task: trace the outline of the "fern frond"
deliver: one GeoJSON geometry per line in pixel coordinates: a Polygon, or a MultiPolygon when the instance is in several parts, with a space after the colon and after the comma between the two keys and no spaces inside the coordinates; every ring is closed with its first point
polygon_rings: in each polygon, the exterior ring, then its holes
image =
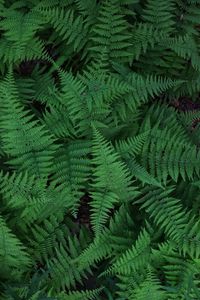
{"type": "Polygon", "coordinates": [[[108,218],[110,210],[114,208],[114,204],[118,202],[119,202],[119,200],[118,196],[114,193],[113,193],[108,190],[104,189],[100,190],[100,188],[98,192],[96,191],[92,192],[91,197],[92,195],[91,208],[91,222],[93,226],[95,234],[98,237],[101,232],[103,226],[106,222],[108,218]]]}
{"type": "Polygon", "coordinates": [[[105,273],[106,274],[121,274],[127,275],[137,271],[138,270],[142,268],[146,268],[149,262],[150,256],[150,237],[146,231],[147,230],[142,230],[139,235],[137,240],[136,241],[135,245],[134,245],[118,258],[113,264],[105,273]]]}
{"type": "Polygon", "coordinates": [[[28,253],[26,248],[17,237],[18,236],[15,236],[7,225],[1,215],[0,218],[0,261],[1,273],[0,277],[4,277],[5,275],[5,278],[11,276],[13,270],[22,268],[24,271],[29,267],[31,263],[31,259],[28,253]]]}
{"type": "Polygon", "coordinates": [[[162,187],[162,184],[156,179],[158,178],[153,177],[147,170],[134,159],[129,159],[127,160],[126,161],[127,165],[131,172],[133,176],[134,176],[138,179],[144,184],[148,184],[160,187],[162,187]]]}
{"type": "Polygon", "coordinates": [[[50,219],[45,219],[41,226],[37,224],[36,224],[32,226],[31,231],[31,235],[29,238],[30,245],[32,249],[33,254],[32,254],[36,259],[37,260],[41,262],[47,262],[50,257],[54,256],[54,249],[59,247],[60,244],[64,246],[66,246],[67,242],[66,238],[70,233],[70,232],[66,225],[62,223],[62,218],[58,219],[58,214],[55,215],[57,216],[50,216],[50,219]]]}
{"type": "Polygon", "coordinates": [[[83,251],[77,259],[78,268],[81,270],[86,267],[94,265],[99,262],[108,255],[111,250],[112,249],[110,244],[108,242],[108,236],[107,232],[101,232],[101,233],[98,237],[93,239],[92,243],[85,249],[83,251]]]}
{"type": "Polygon", "coordinates": [[[91,19],[95,21],[95,17],[97,16],[98,12],[98,4],[96,0],[92,1],[94,0],[88,0],[84,1],[80,0],[75,0],[77,6],[79,10],[83,16],[87,16],[91,18],[91,19]]]}
{"type": "Polygon", "coordinates": [[[77,283],[82,284],[83,280],[91,270],[89,266],[84,269],[78,269],[75,259],[81,252],[86,245],[88,240],[84,234],[81,238],[79,235],[79,240],[75,236],[73,240],[69,238],[69,247],[65,248],[61,246],[55,249],[56,254],[54,258],[53,258],[48,262],[48,266],[50,274],[50,278],[49,285],[51,287],[56,291],[61,291],[66,288],[75,287],[77,283]]]}
{"type": "Polygon", "coordinates": [[[167,294],[164,290],[160,282],[153,272],[152,272],[149,267],[146,278],[141,284],[134,289],[134,291],[131,296],[130,299],[141,300],[148,300],[150,295],[152,300],[156,300],[158,299],[163,300],[167,300],[167,294]]]}
{"type": "Polygon", "coordinates": [[[98,131],[94,128],[93,160],[93,163],[96,165],[93,173],[94,181],[91,186],[94,191],[92,194],[93,198],[91,202],[92,210],[92,221],[94,225],[94,229],[97,235],[100,233],[102,226],[106,221],[108,217],[109,210],[113,207],[114,203],[119,202],[125,202],[130,200],[135,197],[138,193],[132,185],[131,178],[130,174],[124,163],[121,162],[119,157],[113,146],[106,141],[104,139],[98,131]]]}
{"type": "Polygon", "coordinates": [[[7,66],[12,65],[16,63],[20,63],[21,61],[25,61],[37,59],[41,59],[47,60],[49,59],[45,51],[44,43],[40,40],[37,38],[33,38],[26,43],[27,44],[19,48],[12,42],[4,38],[1,39],[0,48],[0,57],[4,63],[4,64],[9,65],[7,66]]]}
{"type": "Polygon", "coordinates": [[[14,10],[13,11],[9,9],[5,11],[3,15],[4,19],[0,21],[0,27],[4,32],[4,36],[10,41],[14,42],[17,48],[20,49],[27,44],[28,40],[29,41],[33,38],[35,34],[41,27],[44,21],[39,15],[34,13],[35,12],[30,12],[26,14],[24,14],[20,11],[14,10]]]}
{"type": "Polygon", "coordinates": [[[52,164],[53,155],[58,146],[54,144],[55,140],[53,136],[46,130],[44,126],[38,124],[38,121],[34,120],[34,117],[27,110],[25,111],[20,101],[14,80],[11,75],[8,75],[6,79],[0,85],[2,104],[1,103],[2,113],[0,117],[3,146],[5,153],[11,156],[9,163],[14,166],[18,166],[22,170],[27,170],[31,174],[35,174],[39,177],[46,176],[50,172],[52,164]]]}
{"type": "Polygon", "coordinates": [[[132,244],[133,228],[135,228],[135,225],[133,221],[129,212],[127,212],[127,205],[121,205],[119,209],[110,220],[108,227],[105,227],[99,235],[99,236],[94,238],[92,242],[81,254],[77,259],[77,261],[81,268],[88,265],[90,266],[93,264],[99,263],[101,260],[111,255],[109,254],[111,253],[117,256],[123,251],[127,250],[132,244]]]}
{"type": "Polygon", "coordinates": [[[49,130],[50,131],[54,133],[57,138],[72,138],[76,136],[77,134],[75,129],[68,115],[68,111],[64,108],[66,107],[54,108],[54,107],[50,105],[49,110],[46,110],[46,111],[43,118],[45,124],[49,130]]]}
{"type": "Polygon", "coordinates": [[[134,157],[135,155],[139,154],[142,149],[142,147],[146,140],[148,136],[149,132],[145,132],[143,133],[142,133],[130,138],[122,140],[117,140],[115,144],[115,147],[118,153],[124,158],[134,157]]]}
{"type": "Polygon", "coordinates": [[[61,300],[93,300],[97,299],[97,296],[101,293],[102,289],[100,288],[98,289],[93,290],[79,291],[71,291],[70,294],[68,294],[62,293],[58,295],[58,299],[61,300]]]}
{"type": "Polygon", "coordinates": [[[59,185],[55,187],[53,183],[49,186],[49,187],[42,191],[41,197],[33,198],[32,201],[26,204],[21,216],[27,224],[28,223],[33,223],[37,220],[39,222],[41,222],[50,217],[56,210],[56,215],[60,216],[64,216],[65,212],[73,211],[74,207],[74,197],[73,193],[72,193],[69,185],[65,185],[63,188],[63,185],[59,185]]]}
{"type": "Polygon", "coordinates": [[[179,81],[175,81],[169,78],[160,76],[155,76],[149,75],[145,76],[138,74],[134,72],[129,72],[126,77],[124,75],[124,81],[128,83],[132,88],[130,92],[125,100],[129,108],[134,111],[136,108],[138,106],[149,101],[150,99],[160,95],[164,92],[165,92],[180,85],[183,82],[179,81]]]}
{"type": "Polygon", "coordinates": [[[144,208],[151,218],[153,218],[158,226],[161,228],[163,228],[166,234],[175,241],[179,242],[182,238],[183,231],[188,221],[188,215],[185,210],[181,205],[181,201],[170,196],[173,189],[163,190],[158,188],[146,187],[145,195],[136,202],[142,204],[141,208],[144,208]]]}
{"type": "Polygon", "coordinates": [[[28,172],[23,173],[19,173],[13,172],[12,174],[8,173],[4,174],[6,175],[0,174],[2,175],[0,179],[0,189],[6,202],[6,206],[12,209],[23,209],[33,198],[42,196],[43,190],[45,186],[46,182],[46,180],[37,180],[35,176],[33,175],[28,174],[28,172]]]}
{"type": "Polygon", "coordinates": [[[95,182],[91,186],[96,189],[107,189],[113,192],[118,196],[121,201],[127,201],[131,199],[137,195],[137,191],[135,189],[132,185],[132,179],[130,174],[124,163],[121,162],[119,156],[112,145],[103,138],[99,132],[95,128],[94,132],[93,153],[94,156],[93,161],[96,166],[94,173],[95,182]]]}
{"type": "Polygon", "coordinates": [[[173,30],[175,23],[173,19],[174,19],[173,13],[175,10],[175,4],[173,0],[163,1],[165,0],[159,1],[161,0],[148,0],[142,14],[142,18],[147,22],[151,24],[157,29],[159,29],[165,31],[169,33],[173,30]]]}
{"type": "Polygon", "coordinates": [[[133,28],[132,35],[132,43],[133,45],[129,47],[131,48],[133,52],[131,57],[131,61],[135,59],[137,60],[140,58],[141,54],[145,54],[148,50],[154,48],[156,44],[163,40],[167,37],[166,32],[154,27],[154,26],[148,23],[139,23],[138,25],[133,28]]]}
{"type": "Polygon", "coordinates": [[[183,36],[181,36],[169,39],[166,40],[166,41],[172,50],[180,56],[187,60],[191,60],[191,63],[194,68],[194,69],[199,70],[200,66],[200,53],[195,41],[189,34],[186,35],[182,37],[183,36]]]}
{"type": "Polygon", "coordinates": [[[80,51],[84,46],[87,40],[88,34],[88,25],[84,20],[82,16],[75,16],[74,11],[70,9],[67,10],[67,11],[62,8],[57,7],[49,8],[42,8],[38,7],[36,11],[38,11],[44,18],[45,16],[46,21],[51,24],[57,33],[61,36],[62,40],[67,42],[67,44],[72,44],[73,46],[74,51],[80,51]]]}
{"type": "MultiPolygon", "coordinates": [[[[150,173],[155,177],[156,177],[165,184],[169,175],[176,183],[180,175],[186,181],[186,177],[193,178],[196,174],[198,177],[198,169],[199,153],[197,147],[190,143],[187,135],[183,127],[177,124],[177,120],[172,111],[171,115],[167,108],[165,111],[158,107],[154,112],[157,116],[157,122],[152,129],[149,136],[151,141],[149,145],[148,139],[143,148],[142,159],[142,163],[146,169],[150,168],[150,173]],[[174,130],[174,126],[176,126],[176,130],[174,130]],[[164,125],[171,124],[167,126],[164,125]]],[[[151,107],[151,112],[154,106],[151,107]]]]}
{"type": "Polygon", "coordinates": [[[108,50],[110,58],[118,58],[120,59],[125,58],[131,55],[131,53],[129,53],[127,48],[131,45],[130,40],[130,35],[128,31],[128,25],[122,14],[121,15],[120,7],[117,0],[111,0],[101,3],[99,16],[95,25],[93,28],[93,35],[91,39],[95,45],[90,48],[92,52],[92,56],[98,55],[106,47],[108,50]]]}
{"type": "Polygon", "coordinates": [[[66,146],[65,144],[55,153],[57,154],[54,160],[54,165],[52,169],[53,174],[51,178],[54,184],[61,184],[64,190],[70,194],[73,200],[72,202],[73,204],[71,209],[74,214],[76,214],[80,199],[84,194],[83,190],[85,189],[86,184],[90,177],[91,169],[91,163],[88,158],[88,156],[91,150],[91,143],[92,142],[88,141],[77,140],[69,142],[66,146]]]}
{"type": "Polygon", "coordinates": [[[165,261],[164,270],[167,283],[172,288],[166,288],[168,295],[171,299],[177,299],[177,297],[183,298],[187,297],[189,299],[198,299],[200,293],[198,285],[196,278],[198,271],[199,262],[194,261],[186,259],[187,260],[182,260],[182,258],[174,252],[173,252],[165,256],[165,261]]]}
{"type": "Polygon", "coordinates": [[[146,77],[144,77],[138,74],[134,73],[130,74],[128,78],[129,83],[133,86],[134,92],[134,97],[137,102],[139,98],[140,99],[144,101],[147,100],[149,96],[152,97],[158,96],[158,95],[179,84],[179,82],[174,81],[169,78],[156,76],[152,76],[150,75],[146,77]]]}
{"type": "Polygon", "coordinates": [[[199,228],[200,224],[199,220],[196,220],[194,216],[190,216],[192,217],[189,219],[188,223],[184,228],[182,235],[182,239],[180,241],[180,248],[185,257],[186,253],[187,254],[192,258],[199,258],[200,256],[200,239],[199,228]]]}

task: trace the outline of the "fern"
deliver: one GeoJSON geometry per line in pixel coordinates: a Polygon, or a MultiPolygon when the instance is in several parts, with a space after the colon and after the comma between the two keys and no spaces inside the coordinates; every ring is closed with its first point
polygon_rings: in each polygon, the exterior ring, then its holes
{"type": "Polygon", "coordinates": [[[12,75],[9,75],[1,85],[2,103],[1,125],[2,131],[2,140],[5,146],[3,146],[5,153],[11,156],[10,165],[19,166],[22,170],[26,170],[33,174],[37,174],[38,178],[44,176],[49,172],[51,165],[54,152],[57,147],[53,143],[55,140],[51,134],[42,126],[35,126],[38,122],[33,119],[33,116],[30,116],[28,111],[24,110],[18,99],[18,95],[12,75]]]}
{"type": "Polygon", "coordinates": [[[167,32],[168,33],[173,30],[174,23],[173,18],[173,12],[175,8],[173,1],[162,1],[148,0],[145,8],[143,12],[143,19],[154,26],[155,28],[163,30],[167,32]]]}
{"type": "Polygon", "coordinates": [[[167,37],[166,32],[162,30],[156,26],[156,28],[152,25],[148,23],[140,23],[134,28],[133,29],[133,34],[132,32],[133,37],[132,40],[133,44],[132,48],[130,47],[134,52],[132,56],[132,59],[136,59],[138,60],[140,58],[141,54],[145,54],[148,50],[153,48],[161,41],[166,39],[167,37]]]}
{"type": "MultiPolygon", "coordinates": [[[[165,183],[169,175],[173,180],[177,181],[179,174],[185,180],[186,176],[193,179],[194,174],[198,172],[198,157],[199,153],[196,147],[192,145],[191,146],[186,143],[187,138],[183,129],[179,126],[176,132],[170,130],[170,126],[163,128],[164,117],[161,112],[160,117],[161,127],[158,121],[157,125],[151,130],[152,138],[151,140],[152,144],[150,145],[146,143],[143,149],[144,160],[143,161],[144,164],[150,166],[151,174],[157,177],[165,183]],[[149,157],[149,163],[147,163],[145,156],[146,151],[149,151],[151,153],[149,157]],[[156,143],[156,135],[158,135],[158,139],[156,143]],[[156,161],[156,164],[152,163],[156,161]]],[[[176,122],[174,118],[174,121],[169,115],[169,119],[172,119],[172,122],[176,122]]]]}
{"type": "Polygon", "coordinates": [[[128,26],[123,16],[120,12],[119,6],[116,0],[110,0],[101,5],[98,20],[93,29],[93,35],[91,38],[95,45],[90,48],[94,53],[100,53],[104,47],[107,47],[111,58],[125,58],[131,54],[127,50],[128,46],[131,45],[129,39],[130,39],[130,35],[127,30],[128,26]]]}
{"type": "Polygon", "coordinates": [[[199,50],[200,49],[196,48],[196,43],[190,35],[187,35],[183,37],[182,36],[174,38],[170,40],[168,40],[168,42],[172,50],[178,54],[179,56],[184,58],[185,59],[191,59],[191,63],[194,68],[198,70],[200,61],[199,58],[199,50]]]}
{"type": "Polygon", "coordinates": [[[133,245],[131,249],[129,249],[120,257],[114,263],[106,272],[106,274],[112,273],[117,274],[122,274],[126,275],[127,274],[131,274],[131,272],[137,272],[138,269],[143,268],[147,266],[150,253],[150,238],[148,234],[144,229],[140,234],[134,246],[133,245]]]}
{"type": "Polygon", "coordinates": [[[114,150],[103,138],[96,129],[94,132],[94,144],[93,151],[94,157],[93,161],[97,166],[94,172],[94,176],[95,180],[91,187],[96,190],[92,194],[93,201],[91,202],[92,208],[92,221],[96,235],[100,234],[100,229],[107,219],[109,210],[113,208],[114,203],[121,201],[127,201],[137,195],[137,191],[131,185],[131,177],[128,171],[123,163],[119,161],[118,155],[114,150]]]}
{"type": "Polygon", "coordinates": [[[50,272],[50,276],[51,278],[49,283],[56,291],[63,290],[67,287],[69,288],[70,286],[75,287],[77,282],[82,283],[84,276],[86,279],[86,274],[91,271],[89,267],[81,270],[77,269],[77,266],[75,261],[75,257],[79,255],[81,251],[81,249],[85,246],[86,242],[85,240],[85,236],[81,234],[79,237],[80,239],[79,241],[76,236],[73,239],[69,238],[69,242],[68,247],[65,248],[61,246],[55,249],[55,257],[51,259],[48,263],[48,268],[50,272]]]}
{"type": "Polygon", "coordinates": [[[22,47],[33,38],[37,30],[41,28],[43,22],[42,18],[39,18],[38,14],[36,14],[32,12],[29,13],[24,15],[24,14],[18,11],[7,10],[3,15],[4,19],[0,23],[1,30],[5,31],[4,32],[4,36],[10,41],[15,43],[16,47],[19,47],[19,49],[22,47]]]}
{"type": "Polygon", "coordinates": [[[170,197],[170,192],[173,190],[167,190],[161,191],[158,189],[149,189],[144,196],[138,202],[143,204],[141,207],[146,209],[147,213],[149,213],[150,217],[154,218],[155,222],[160,226],[158,227],[164,228],[167,235],[176,241],[181,240],[183,231],[186,225],[188,220],[186,212],[183,209],[181,205],[180,200],[170,197]]]}
{"type": "Polygon", "coordinates": [[[54,8],[38,8],[38,9],[42,16],[44,16],[47,22],[48,22],[53,26],[57,33],[61,36],[62,40],[66,40],[68,44],[72,44],[75,51],[80,51],[80,50],[83,46],[86,38],[87,38],[88,29],[86,28],[88,27],[87,22],[85,25],[83,19],[81,16],[75,17],[74,14],[73,10],[69,10],[66,12],[63,8],[59,9],[58,7],[54,8]]]}
{"type": "Polygon", "coordinates": [[[81,291],[71,292],[71,293],[67,295],[63,293],[58,296],[58,299],[65,300],[65,299],[68,300],[77,300],[81,299],[86,300],[91,300],[98,299],[96,298],[101,291],[101,289],[96,289],[94,290],[81,291]]]}
{"type": "Polygon", "coordinates": [[[9,278],[9,276],[13,276],[12,272],[13,273],[21,268],[25,271],[26,268],[30,266],[31,262],[31,259],[26,250],[26,249],[21,242],[12,232],[8,227],[4,219],[0,215],[0,229],[1,233],[0,237],[0,265],[2,270],[1,274],[1,278],[9,278]]]}
{"type": "Polygon", "coordinates": [[[58,219],[58,217],[52,216],[49,220],[45,219],[43,223],[39,225],[38,224],[32,225],[34,226],[30,229],[32,234],[30,239],[29,237],[31,247],[33,250],[33,254],[35,258],[41,262],[47,262],[50,257],[54,255],[54,249],[59,247],[59,244],[66,246],[66,236],[69,235],[69,230],[66,225],[62,223],[62,218],[58,219]]]}
{"type": "Polygon", "coordinates": [[[196,284],[195,275],[197,274],[197,270],[196,268],[197,266],[194,261],[182,261],[179,256],[175,253],[171,253],[171,256],[167,255],[165,259],[166,259],[166,263],[164,266],[165,274],[167,282],[171,284],[174,288],[167,290],[169,297],[173,298],[174,300],[177,296],[181,298],[185,297],[196,299],[194,298],[199,297],[199,289],[196,284]]]}
{"type": "Polygon", "coordinates": [[[13,174],[8,174],[10,173],[5,174],[1,173],[1,186],[0,184],[1,192],[2,194],[7,206],[13,209],[23,209],[28,203],[30,201],[35,197],[39,197],[42,196],[45,184],[45,180],[41,181],[37,180],[34,175],[30,176],[27,172],[18,174],[14,172],[13,174]]]}
{"type": "Polygon", "coordinates": [[[199,280],[200,256],[200,224],[199,220],[200,202],[199,190],[200,186],[200,113],[199,95],[200,89],[199,0],[107,0],[103,1],[89,0],[7,0],[0,0],[0,203],[0,300],[83,299],[111,300],[142,299],[200,299],[199,280]]]}
{"type": "Polygon", "coordinates": [[[149,295],[151,295],[151,298],[154,299],[167,299],[167,294],[162,288],[161,284],[154,274],[150,271],[148,271],[147,277],[144,282],[135,289],[133,294],[131,295],[130,299],[134,299],[141,300],[149,299],[149,295]]]}
{"type": "Polygon", "coordinates": [[[94,171],[94,176],[97,178],[94,183],[92,187],[99,188],[107,188],[111,191],[115,192],[122,201],[127,200],[138,195],[134,188],[131,184],[131,177],[125,165],[121,162],[119,157],[115,151],[112,145],[106,142],[101,135],[96,129],[94,132],[94,144],[93,148],[94,158],[93,162],[97,164],[97,168],[95,172],[94,171]],[[101,180],[99,182],[98,177],[100,176],[101,180]],[[117,173],[116,169],[120,170],[117,173]]]}

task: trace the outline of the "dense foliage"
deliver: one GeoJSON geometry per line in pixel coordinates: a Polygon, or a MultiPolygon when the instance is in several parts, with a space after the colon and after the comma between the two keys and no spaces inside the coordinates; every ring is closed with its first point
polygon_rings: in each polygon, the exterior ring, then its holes
{"type": "Polygon", "coordinates": [[[83,300],[91,299],[128,300],[200,299],[200,104],[199,100],[200,80],[200,0],[79,0],[0,0],[0,159],[1,163],[0,182],[0,300],[40,299],[83,300]]]}

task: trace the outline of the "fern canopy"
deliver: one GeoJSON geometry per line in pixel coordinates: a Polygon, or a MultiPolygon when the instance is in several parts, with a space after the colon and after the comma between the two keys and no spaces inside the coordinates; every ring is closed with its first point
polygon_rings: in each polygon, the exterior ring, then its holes
{"type": "Polygon", "coordinates": [[[200,299],[200,146],[200,0],[0,0],[0,226],[0,300],[180,300],[196,300],[200,299]]]}

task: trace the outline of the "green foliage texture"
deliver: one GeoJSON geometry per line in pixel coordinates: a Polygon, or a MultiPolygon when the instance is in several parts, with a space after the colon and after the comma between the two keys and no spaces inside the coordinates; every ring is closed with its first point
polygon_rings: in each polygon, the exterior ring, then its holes
{"type": "Polygon", "coordinates": [[[200,0],[0,0],[0,233],[0,300],[191,300],[200,299],[200,84],[200,0]]]}

